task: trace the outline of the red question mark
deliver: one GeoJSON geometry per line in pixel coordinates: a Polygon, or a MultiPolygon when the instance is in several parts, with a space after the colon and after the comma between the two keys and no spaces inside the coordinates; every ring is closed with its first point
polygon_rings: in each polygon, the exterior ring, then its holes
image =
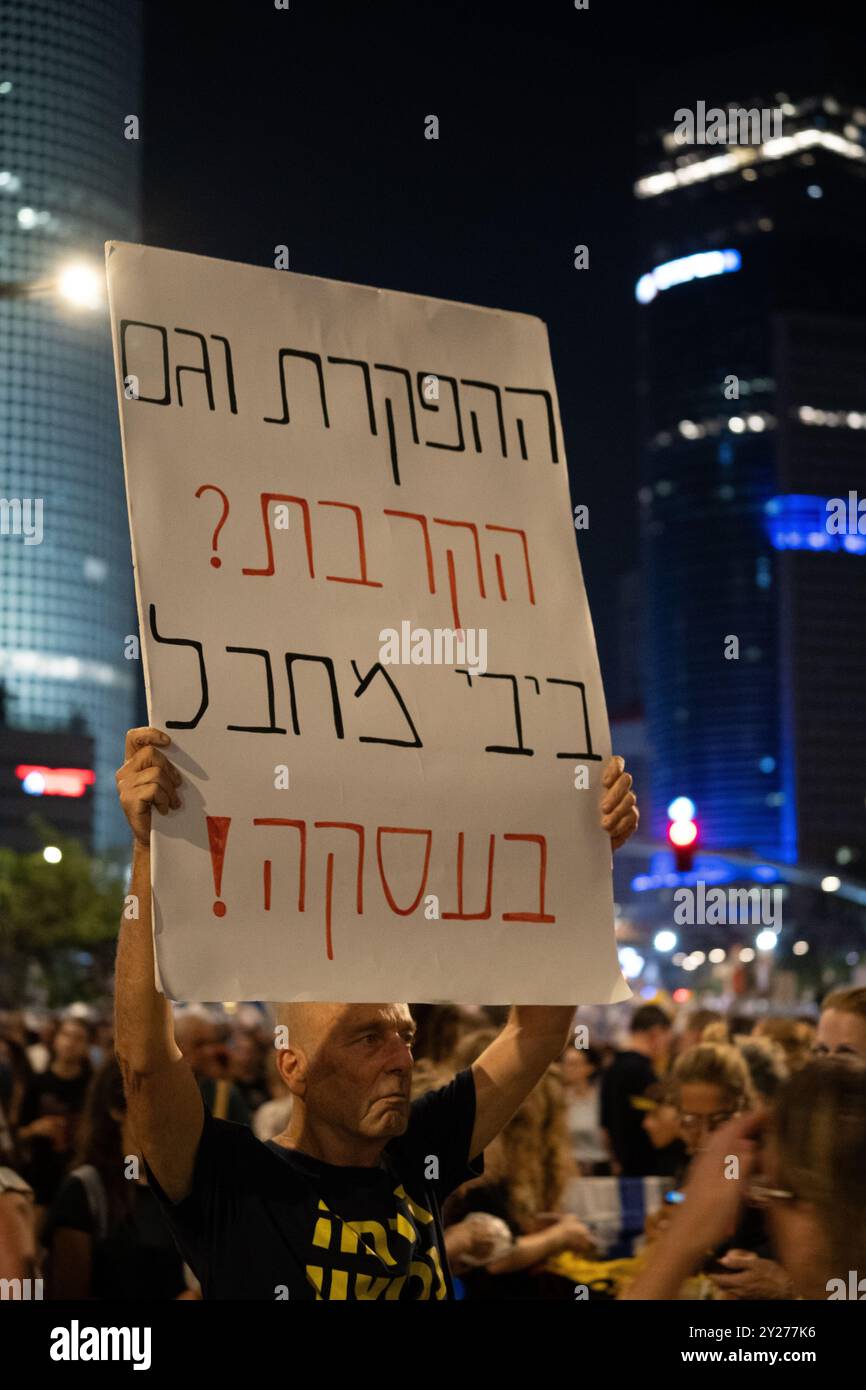
{"type": "MultiPolygon", "coordinates": [[[[224,504],[224,509],[221,517],[213,533],[212,545],[215,552],[217,548],[219,533],[227,518],[229,511],[229,502],[224,492],[215,485],[206,484],[201,486],[194,495],[199,499],[204,491],[211,490],[219,494],[224,504]]],[[[210,563],[215,568],[220,568],[222,561],[215,553],[211,558],[210,563]]]]}

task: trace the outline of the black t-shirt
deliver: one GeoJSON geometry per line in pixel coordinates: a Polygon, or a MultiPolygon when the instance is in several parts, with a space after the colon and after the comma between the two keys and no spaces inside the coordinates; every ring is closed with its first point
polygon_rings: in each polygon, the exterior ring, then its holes
{"type": "Polygon", "coordinates": [[[63,1183],[47,1216],[42,1242],[50,1250],[55,1232],[60,1228],[71,1228],[94,1237],[91,1294],[94,1299],[127,1301],[175,1299],[186,1288],[182,1261],[152,1192],[144,1184],[130,1182],[132,1207],[126,1218],[117,1224],[101,1239],[96,1236],[97,1223],[83,1183],[74,1175],[69,1175],[63,1183]]]}
{"type": "Polygon", "coordinates": [[[652,1143],[642,1124],[648,1108],[643,1102],[647,1088],[658,1081],[650,1059],[637,1051],[626,1050],[618,1053],[609,1067],[602,1073],[600,1117],[602,1126],[608,1131],[616,1157],[622,1168],[622,1176],[647,1176],[657,1173],[657,1159],[652,1143]]]}
{"type": "Polygon", "coordinates": [[[446,1299],[453,1296],[439,1206],[456,1187],[483,1172],[483,1154],[470,1165],[470,1144],[475,1118],[475,1085],[469,1068],[443,1088],[426,1093],[412,1103],[406,1134],[387,1143],[379,1167],[334,1166],[273,1142],[261,1143],[248,1128],[215,1119],[206,1111],[190,1194],[177,1205],[168,1201],[146,1164],[148,1178],[185,1259],[198,1277],[205,1299],[262,1300],[446,1299]]]}
{"type": "Polygon", "coordinates": [[[79,1077],[63,1079],[50,1070],[32,1077],[24,1096],[19,1117],[19,1127],[27,1126],[34,1120],[47,1116],[63,1116],[66,1120],[66,1139],[61,1149],[55,1149],[51,1140],[42,1136],[35,1136],[28,1141],[30,1146],[30,1160],[25,1166],[25,1176],[34,1188],[36,1203],[46,1205],[51,1201],[63,1178],[73,1149],[76,1130],[90,1078],[90,1071],[86,1068],[79,1077]]]}

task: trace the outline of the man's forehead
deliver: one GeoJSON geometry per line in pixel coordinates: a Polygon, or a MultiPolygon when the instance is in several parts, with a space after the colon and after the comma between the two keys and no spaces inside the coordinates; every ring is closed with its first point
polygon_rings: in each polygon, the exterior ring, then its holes
{"type": "Polygon", "coordinates": [[[386,1026],[404,1026],[413,1021],[407,1004],[385,1003],[358,1004],[346,1004],[338,1022],[342,1030],[348,1031],[368,1023],[374,1023],[386,1026]]]}

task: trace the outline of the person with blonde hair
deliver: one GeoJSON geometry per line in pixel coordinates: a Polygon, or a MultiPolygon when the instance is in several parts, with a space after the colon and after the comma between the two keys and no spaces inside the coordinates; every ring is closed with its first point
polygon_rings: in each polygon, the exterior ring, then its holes
{"type": "Polygon", "coordinates": [[[691,1156],[698,1152],[713,1131],[735,1115],[751,1107],[754,1095],[748,1068],[742,1055],[736,1047],[728,1043],[702,1042],[682,1053],[674,1065],[670,1079],[670,1092],[678,1113],[682,1138],[691,1156]]]}
{"type": "Polygon", "coordinates": [[[755,1038],[767,1038],[777,1043],[783,1048],[788,1068],[792,1073],[798,1070],[808,1061],[811,1054],[815,1032],[814,1025],[807,1021],[781,1017],[766,1017],[757,1023],[751,1036],[755,1038]]]}
{"type": "Polygon", "coordinates": [[[854,1055],[866,1061],[866,987],[859,986],[834,991],[824,1000],[813,1049],[815,1055],[854,1055]]]}
{"type": "MultiPolygon", "coordinates": [[[[572,1297],[574,1291],[568,1281],[543,1269],[548,1260],[564,1252],[587,1253],[594,1247],[589,1230],[572,1214],[560,1212],[560,1204],[567,1182],[576,1175],[566,1117],[565,1091],[559,1065],[552,1064],[495,1141],[486,1149],[484,1176],[462,1186],[450,1197],[445,1210],[445,1222],[464,1225],[474,1214],[485,1213],[500,1219],[511,1233],[511,1246],[474,1268],[458,1268],[469,1300],[501,1300],[572,1297]]],[[[464,1067],[481,1054],[495,1032],[481,1030],[464,1038],[454,1054],[453,1065],[464,1067]]]]}
{"type": "Polygon", "coordinates": [[[859,1297],[851,1288],[851,1273],[866,1269],[866,1065],[855,1059],[823,1058],[813,1060],[783,1085],[773,1111],[739,1115],[714,1133],[690,1172],[682,1203],[651,1252],[642,1271],[622,1296],[630,1300],[674,1300],[683,1282],[700,1266],[711,1243],[726,1240],[749,1202],[763,1207],[779,1259],[796,1297],[813,1300],[859,1297]],[[731,1159],[737,1160],[737,1176],[731,1174],[731,1159]]]}

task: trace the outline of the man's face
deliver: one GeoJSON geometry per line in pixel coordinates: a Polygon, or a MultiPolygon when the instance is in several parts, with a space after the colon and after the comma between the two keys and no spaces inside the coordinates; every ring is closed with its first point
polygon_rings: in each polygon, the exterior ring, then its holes
{"type": "Polygon", "coordinates": [[[646,1036],[649,1046],[649,1055],[653,1061],[663,1061],[669,1051],[672,1033],[671,1029],[657,1025],[647,1031],[646,1036]]]}
{"type": "Polygon", "coordinates": [[[66,1020],[60,1025],[55,1038],[55,1055],[60,1061],[76,1063],[82,1061],[88,1052],[89,1042],[88,1030],[75,1020],[66,1020]]]}
{"type": "Polygon", "coordinates": [[[819,1055],[833,1054],[840,1055],[854,1055],[866,1060],[866,1019],[855,1013],[830,1008],[824,1011],[820,1017],[813,1051],[819,1055]]]}
{"type": "Polygon", "coordinates": [[[216,1027],[202,1020],[193,1020],[189,1026],[185,1036],[182,1050],[193,1071],[199,1076],[210,1077],[220,1074],[216,1064],[218,1039],[216,1027]]]}
{"type": "Polygon", "coordinates": [[[303,1100],[309,1114],[355,1137],[388,1140],[404,1133],[408,1124],[413,1062],[411,1048],[416,1029],[407,1004],[353,1004],[332,1007],[316,1039],[304,1049],[306,1064],[303,1100]]]}

